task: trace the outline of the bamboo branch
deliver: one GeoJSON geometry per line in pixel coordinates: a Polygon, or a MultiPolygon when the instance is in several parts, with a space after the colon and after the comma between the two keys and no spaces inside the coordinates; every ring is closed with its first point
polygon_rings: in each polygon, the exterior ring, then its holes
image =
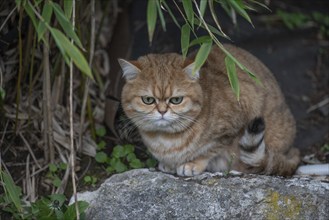
{"type": "MultiPolygon", "coordinates": [[[[73,62],[71,58],[69,67],[70,77],[69,99],[70,113],[69,111],[70,117],[70,166],[71,172],[72,184],[74,199],[75,203],[76,215],[77,220],[80,220],[80,215],[78,207],[77,196],[76,181],[75,176],[76,178],[75,169],[75,156],[73,127],[73,62]]],[[[72,25],[74,29],[75,27],[75,9],[76,11],[75,4],[75,0],[73,0],[72,5],[72,25]]],[[[73,39],[71,39],[71,43],[73,44],[73,39]]]]}
{"type": "MultiPolygon", "coordinates": [[[[78,152],[81,152],[82,148],[82,135],[83,135],[85,119],[86,107],[89,91],[90,80],[87,76],[85,87],[83,96],[83,100],[81,110],[80,122],[79,139],[78,152]]],[[[92,68],[92,64],[94,55],[95,47],[95,0],[92,0],[90,4],[91,4],[91,30],[90,46],[89,59],[89,66],[91,70],[92,68]]]]}

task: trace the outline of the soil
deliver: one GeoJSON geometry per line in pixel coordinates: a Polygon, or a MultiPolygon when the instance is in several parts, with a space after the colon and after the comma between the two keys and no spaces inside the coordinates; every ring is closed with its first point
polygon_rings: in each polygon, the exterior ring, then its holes
{"type": "MultiPolygon", "coordinates": [[[[310,25],[292,30],[288,29],[275,13],[278,9],[288,12],[300,12],[308,16],[315,11],[326,13],[329,11],[329,2],[325,1],[271,1],[269,7],[272,12],[263,9],[256,13],[252,13],[251,17],[254,27],[240,17],[238,17],[238,25],[234,26],[229,18],[221,8],[217,9],[222,28],[230,37],[232,41],[220,39],[223,42],[227,42],[232,43],[250,52],[260,59],[273,73],[277,79],[282,89],[288,104],[297,122],[297,136],[295,142],[295,146],[301,150],[302,155],[306,155],[315,153],[323,161],[328,161],[328,155],[325,157],[320,148],[329,143],[328,130],[329,132],[328,119],[328,104],[323,107],[310,112],[307,110],[312,106],[327,98],[329,90],[328,81],[329,73],[329,40],[319,36],[319,28],[310,25]]],[[[130,24],[133,31],[133,38],[131,59],[135,59],[148,53],[180,52],[180,30],[169,17],[167,20],[167,31],[163,31],[159,23],[154,34],[153,45],[149,45],[146,26],[146,17],[145,15],[146,1],[138,0],[132,2],[130,9],[130,24]]]]}

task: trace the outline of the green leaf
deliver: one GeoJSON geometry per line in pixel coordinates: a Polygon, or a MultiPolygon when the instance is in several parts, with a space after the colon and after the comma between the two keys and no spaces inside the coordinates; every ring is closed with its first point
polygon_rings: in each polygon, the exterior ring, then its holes
{"type": "Polygon", "coordinates": [[[209,0],[209,5],[210,11],[214,21],[215,21],[216,24],[218,29],[222,35],[223,36],[228,39],[230,38],[223,32],[223,31],[219,23],[214,7],[213,2],[215,0],[209,0]]]}
{"type": "Polygon", "coordinates": [[[56,175],[55,175],[53,180],[52,183],[55,187],[60,187],[61,183],[61,179],[56,175]]]}
{"type": "Polygon", "coordinates": [[[45,2],[42,12],[42,16],[44,21],[40,21],[37,30],[38,40],[39,42],[42,38],[43,40],[43,36],[46,30],[46,26],[45,21],[48,25],[50,22],[53,11],[53,10],[52,6],[48,3],[50,2],[46,1],[45,2]]]}
{"type": "Polygon", "coordinates": [[[37,30],[38,26],[38,22],[36,18],[33,10],[31,5],[28,3],[24,4],[23,5],[25,10],[31,20],[33,25],[36,30],[37,30]]]}
{"type": "Polygon", "coordinates": [[[190,28],[188,24],[184,24],[181,29],[181,48],[183,57],[185,60],[188,51],[190,39],[190,28]]]}
{"type": "Polygon", "coordinates": [[[0,100],[4,100],[6,93],[4,89],[0,86],[0,100]]]}
{"type": "Polygon", "coordinates": [[[205,12],[208,0],[200,0],[200,4],[199,9],[200,7],[201,16],[203,17],[205,12]]]}
{"type": "Polygon", "coordinates": [[[230,84],[236,96],[238,101],[239,101],[240,95],[240,90],[238,78],[236,70],[235,62],[229,57],[227,55],[225,58],[225,62],[227,73],[229,78],[230,84]]]}
{"type": "Polygon", "coordinates": [[[147,20],[148,32],[150,45],[152,42],[153,36],[155,29],[157,17],[157,8],[156,4],[157,4],[155,0],[148,0],[147,11],[147,20]]]}
{"type": "Polygon", "coordinates": [[[75,32],[73,27],[71,23],[65,15],[60,6],[56,3],[53,2],[51,3],[55,13],[57,19],[64,31],[82,50],[84,50],[84,49],[80,40],[75,32]]]}
{"type": "Polygon", "coordinates": [[[135,153],[129,153],[126,158],[128,162],[132,162],[135,158],[136,160],[136,156],[135,153]]]}
{"type": "Polygon", "coordinates": [[[156,0],[158,12],[160,19],[163,30],[166,31],[166,24],[163,13],[161,7],[161,2],[157,1],[156,0]]]}
{"type": "Polygon", "coordinates": [[[91,176],[85,176],[84,178],[84,182],[87,183],[91,183],[92,180],[91,176]]]}
{"type": "MultiPolygon", "coordinates": [[[[85,58],[79,50],[78,48],[74,46],[62,32],[57,29],[51,27],[50,32],[54,39],[57,45],[64,57],[68,57],[72,59],[73,63],[85,74],[92,79],[93,79],[93,77],[91,71],[87,62],[85,58]]],[[[67,62],[67,59],[64,60],[67,62]]]]}
{"type": "Polygon", "coordinates": [[[55,172],[58,170],[57,166],[55,164],[51,164],[51,162],[48,166],[50,172],[54,173],[55,172]]]}
{"type": "Polygon", "coordinates": [[[212,40],[210,36],[202,36],[200,37],[199,37],[191,41],[189,47],[191,47],[198,44],[200,45],[207,42],[211,42],[212,40]]]}
{"type": "Polygon", "coordinates": [[[182,28],[181,27],[179,23],[176,18],[172,12],[170,8],[166,3],[164,0],[162,3],[171,17],[178,28],[182,28]]]}
{"type": "Polygon", "coordinates": [[[18,211],[19,212],[23,212],[21,200],[20,199],[21,193],[21,189],[17,186],[15,184],[13,180],[10,175],[9,175],[5,172],[1,170],[0,171],[0,177],[5,194],[10,202],[14,203],[14,205],[18,211]]]}
{"type": "Polygon", "coordinates": [[[114,168],[117,173],[121,173],[127,170],[128,170],[127,166],[119,160],[118,159],[114,165],[114,168]]]}
{"type": "Polygon", "coordinates": [[[19,11],[21,4],[22,0],[15,0],[16,5],[19,11]]]}
{"type": "MultiPolygon", "coordinates": [[[[75,207],[76,209],[76,206],[74,202],[73,204],[69,205],[67,209],[64,214],[64,220],[68,220],[77,219],[76,212],[75,207]]],[[[81,217],[81,214],[83,214],[89,205],[87,202],[83,201],[77,201],[78,205],[78,209],[81,217]]]]}
{"type": "Polygon", "coordinates": [[[147,158],[146,164],[148,168],[153,168],[157,165],[157,161],[155,159],[151,158],[149,158],[148,160],[147,158]]]}
{"type": "Polygon", "coordinates": [[[124,155],[127,155],[131,153],[134,153],[135,147],[132,145],[124,145],[124,155]]]}
{"type": "Polygon", "coordinates": [[[119,145],[117,147],[116,145],[113,149],[112,156],[116,158],[121,158],[125,156],[126,154],[125,155],[125,151],[123,147],[124,146],[119,145]]]}
{"type": "Polygon", "coordinates": [[[144,165],[140,160],[136,158],[136,159],[133,160],[129,163],[130,167],[134,168],[135,169],[141,168],[145,166],[144,165]]]}
{"type": "Polygon", "coordinates": [[[96,135],[99,137],[104,137],[106,133],[106,128],[102,126],[96,130],[96,135]]]}
{"type": "Polygon", "coordinates": [[[108,156],[103,152],[97,152],[95,156],[95,160],[99,163],[105,163],[107,160],[108,156]]]}
{"type": "Polygon", "coordinates": [[[187,19],[189,22],[193,31],[194,27],[194,13],[193,9],[192,0],[184,0],[182,1],[184,10],[187,17],[187,19]]]}
{"type": "Polygon", "coordinates": [[[235,10],[235,11],[248,21],[252,26],[253,24],[248,14],[244,8],[243,2],[240,0],[235,0],[233,1],[228,1],[228,2],[235,10]]]}
{"type": "Polygon", "coordinates": [[[62,163],[59,164],[59,168],[62,170],[66,170],[67,168],[67,163],[60,162],[62,163]]]}
{"type": "Polygon", "coordinates": [[[58,202],[58,206],[61,207],[64,203],[66,199],[65,195],[61,194],[53,194],[49,196],[49,197],[52,202],[56,201],[58,202]]]}
{"type": "Polygon", "coordinates": [[[64,0],[64,10],[65,16],[69,19],[71,19],[72,12],[73,6],[73,0],[64,0]]]}
{"type": "Polygon", "coordinates": [[[198,52],[197,53],[194,63],[195,63],[194,67],[193,72],[194,73],[200,69],[206,60],[211,50],[212,46],[212,42],[206,42],[202,44],[198,52]]]}
{"type": "MultiPolygon", "coordinates": [[[[226,38],[229,39],[229,37],[227,35],[225,36],[219,31],[213,26],[209,24],[207,24],[207,25],[209,29],[212,33],[226,38]]],[[[203,23],[202,23],[197,17],[195,21],[196,25],[198,25],[202,28],[206,30],[207,30],[203,23]]]]}
{"type": "Polygon", "coordinates": [[[102,140],[103,141],[100,141],[97,145],[97,149],[100,150],[106,149],[105,148],[106,146],[106,142],[102,140]]]}

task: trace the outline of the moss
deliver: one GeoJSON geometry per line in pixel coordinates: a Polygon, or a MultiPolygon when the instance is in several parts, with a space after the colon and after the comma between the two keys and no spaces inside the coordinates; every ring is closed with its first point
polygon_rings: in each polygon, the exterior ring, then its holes
{"type": "Polygon", "coordinates": [[[291,220],[295,219],[297,220],[301,219],[300,213],[302,204],[301,201],[298,201],[295,196],[291,195],[282,195],[275,191],[271,191],[273,192],[270,192],[268,198],[267,219],[270,220],[291,219],[291,220]]]}

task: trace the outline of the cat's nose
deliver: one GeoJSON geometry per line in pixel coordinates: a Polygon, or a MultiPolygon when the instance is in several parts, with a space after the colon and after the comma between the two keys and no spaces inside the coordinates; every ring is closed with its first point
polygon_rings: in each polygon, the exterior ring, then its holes
{"type": "Polygon", "coordinates": [[[167,109],[165,110],[158,110],[159,113],[163,116],[167,111],[167,109]]]}

